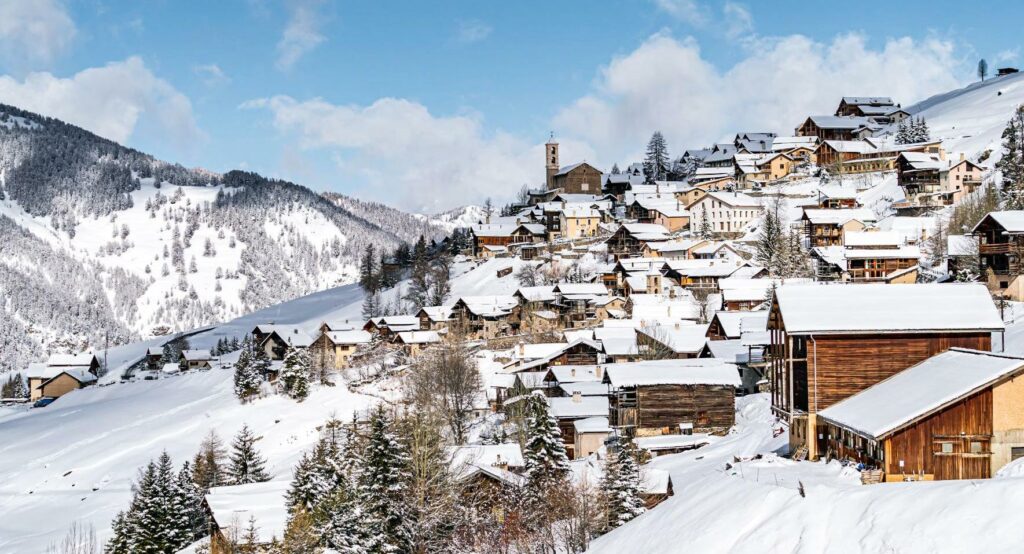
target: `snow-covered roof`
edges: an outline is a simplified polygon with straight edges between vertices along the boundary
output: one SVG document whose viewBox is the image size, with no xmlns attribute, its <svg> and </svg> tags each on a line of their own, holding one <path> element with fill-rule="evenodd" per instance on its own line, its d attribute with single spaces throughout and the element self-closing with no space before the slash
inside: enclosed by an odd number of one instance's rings
<svg viewBox="0 0 1024 554">
<path fill-rule="evenodd" d="M 705 434 L 699 434 L 689 435 L 678 434 L 674 435 L 665 435 L 645 437 L 638 437 L 634 439 L 635 446 L 648 451 L 655 451 L 691 447 L 697 447 L 706 444 L 710 442 L 709 436 Z"/>
<path fill-rule="evenodd" d="M 399 340 L 404 344 L 429 344 L 441 342 L 440 334 L 436 331 L 428 330 L 426 331 L 405 331 L 397 333 Z"/>
<path fill-rule="evenodd" d="M 606 296 L 609 290 L 601 283 L 560 283 L 555 286 L 555 292 L 565 295 L 587 295 Z"/>
<path fill-rule="evenodd" d="M 585 162 L 576 163 L 561 167 L 556 175 L 564 175 L 581 166 L 587 165 L 594 169 L 589 163 Z"/>
<path fill-rule="evenodd" d="M 561 383 L 558 388 L 562 390 L 565 396 L 571 396 L 577 392 L 583 396 L 604 396 L 608 395 L 608 386 L 600 382 L 591 381 L 589 382 L 579 382 Z"/>
<path fill-rule="evenodd" d="M 669 236 L 669 232 L 664 226 L 656 224 L 630 223 L 620 225 L 630 234 L 639 240 L 667 240 Z"/>
<path fill-rule="evenodd" d="M 545 379 L 547 375 L 547 371 L 523 371 L 515 374 L 516 378 L 520 381 L 522 385 L 528 389 L 536 389 L 546 387 Z"/>
<path fill-rule="evenodd" d="M 985 285 L 961 283 L 951 284 L 907 284 L 906 285 L 872 284 L 803 285 L 783 285 L 777 288 L 776 297 L 787 333 L 792 334 L 869 332 L 874 333 L 932 331 L 997 331 L 1005 328 Z"/>
<path fill-rule="evenodd" d="M 575 433 L 610 433 L 612 430 L 607 416 L 597 416 L 596 417 L 584 418 L 573 422 Z"/>
<path fill-rule="evenodd" d="M 812 224 L 827 224 L 840 225 L 852 220 L 864 222 L 871 222 L 877 219 L 875 215 L 871 210 L 864 208 L 836 209 L 811 209 L 809 208 L 804 210 L 804 217 L 808 219 Z"/>
<path fill-rule="evenodd" d="M 584 418 L 600 416 L 607 416 L 609 412 L 609 399 L 605 396 L 582 396 L 578 398 L 570 397 L 552 397 L 546 399 L 548 403 L 550 415 L 556 418 Z"/>
<path fill-rule="evenodd" d="M 852 130 L 870 123 L 870 119 L 866 117 L 856 116 L 813 115 L 808 117 L 818 128 L 825 129 L 837 129 Z"/>
<path fill-rule="evenodd" d="M 506 464 L 510 467 L 518 468 L 526 466 L 524 460 L 521 449 L 518 443 L 507 443 L 503 444 L 494 444 L 472 445 L 454 447 L 451 452 L 451 467 L 457 467 L 470 464 L 476 464 L 492 466 Z"/>
<path fill-rule="evenodd" d="M 701 310 L 691 295 L 677 297 L 673 298 L 662 295 L 647 294 L 630 296 L 629 301 L 631 307 L 633 319 L 643 322 L 652 322 L 687 319 L 694 320 L 699 318 Z"/>
<path fill-rule="evenodd" d="M 90 352 L 75 354 L 51 354 L 47 360 L 46 364 L 50 366 L 89 366 L 96 360 L 96 356 Z"/>
<path fill-rule="evenodd" d="M 742 345 L 741 339 L 728 339 L 724 340 L 713 340 L 707 342 L 707 347 L 713 358 L 722 360 L 729 363 L 744 364 L 748 363 L 749 359 L 749 351 L 748 347 Z"/>
<path fill-rule="evenodd" d="M 227 536 L 234 534 L 243 535 L 249 527 L 250 518 L 254 519 L 259 542 L 267 543 L 274 537 L 283 538 L 288 516 L 288 512 L 285 505 L 285 496 L 290 486 L 290 480 L 279 480 L 260 483 L 211 488 L 205 499 L 219 528 Z"/>
<path fill-rule="evenodd" d="M 600 382 L 603 375 L 598 366 L 592 365 L 563 365 L 559 366 L 550 366 L 549 371 L 556 381 L 560 383 L 583 382 Z"/>
<path fill-rule="evenodd" d="M 997 211 L 989 212 L 985 218 L 975 226 L 972 232 L 976 232 L 986 218 L 991 218 L 1001 227 L 1009 233 L 1024 233 L 1024 210 L 1005 210 L 1003 211 Z"/>
<path fill-rule="evenodd" d="M 524 298 L 528 302 L 550 302 L 555 300 L 556 296 L 554 292 L 554 286 L 533 286 L 529 287 L 520 287 L 516 292 Z"/>
<path fill-rule="evenodd" d="M 206 361 L 211 359 L 212 355 L 210 349 L 189 349 L 181 351 L 181 356 L 188 361 Z"/>
<path fill-rule="evenodd" d="M 727 337 L 734 338 L 738 338 L 741 336 L 743 320 L 749 318 L 753 321 L 757 319 L 763 319 L 766 323 L 768 315 L 768 311 L 720 311 L 715 314 L 712 321 L 717 320 L 721 328 L 725 333 Z"/>
<path fill-rule="evenodd" d="M 692 354 L 699 353 L 705 345 L 707 332 L 709 326 L 705 324 L 685 323 L 680 322 L 674 325 L 658 325 L 640 328 L 638 332 L 642 333 L 657 342 L 663 344 L 677 354 Z"/>
<path fill-rule="evenodd" d="M 1024 369 L 1024 358 L 966 349 L 954 348 L 925 360 L 819 412 L 818 416 L 841 426 L 873 438 L 881 438 L 920 418 L 962 399 Z"/>
<path fill-rule="evenodd" d="M 517 299 L 513 296 L 509 295 L 495 295 L 493 296 L 464 296 L 459 298 L 459 302 L 463 303 L 470 312 L 477 316 L 490 317 L 508 315 L 511 309 L 515 307 L 518 303 Z"/>
<path fill-rule="evenodd" d="M 62 374 L 66 374 L 82 384 L 88 384 L 96 381 L 97 377 L 91 372 L 88 366 L 63 366 L 52 368 L 58 370 L 50 377 L 45 380 L 40 386 L 44 385 L 48 382 L 57 378 Z"/>
<path fill-rule="evenodd" d="M 921 257 L 921 251 L 919 247 L 915 246 L 905 246 L 897 248 L 876 248 L 860 249 L 848 248 L 843 251 L 843 254 L 846 259 L 916 259 Z"/>
<path fill-rule="evenodd" d="M 261 333 L 268 334 L 275 334 L 289 345 L 296 347 L 307 347 L 311 345 L 315 338 L 311 336 L 303 329 L 294 325 L 266 324 L 261 324 L 255 328 Z"/>
<path fill-rule="evenodd" d="M 813 149 L 819 140 L 816 136 L 787 136 L 785 137 L 777 137 L 773 139 L 772 146 L 772 151 L 778 151 L 789 150 L 802 147 Z"/>
<path fill-rule="evenodd" d="M 717 200 L 731 207 L 752 207 L 761 208 L 761 202 L 757 199 L 743 193 L 737 192 L 710 191 L 694 203 L 700 203 L 708 199 L 712 199 Z"/>
<path fill-rule="evenodd" d="M 852 231 L 844 234 L 844 245 L 850 248 L 883 246 L 898 247 L 903 244 L 903 237 L 899 233 L 892 231 L 866 231 L 856 232 Z"/>
<path fill-rule="evenodd" d="M 335 344 L 368 344 L 374 336 L 369 333 L 361 330 L 349 331 L 328 331 L 326 334 L 328 339 Z"/>
<path fill-rule="evenodd" d="M 615 388 L 664 385 L 717 385 L 740 386 L 741 382 L 736 365 L 714 358 L 692 358 L 690 359 L 670 359 L 611 364 L 605 366 L 605 381 Z"/>
<path fill-rule="evenodd" d="M 950 257 L 964 256 L 973 256 L 978 254 L 978 240 L 975 236 L 959 235 L 947 235 L 947 252 Z"/>
<path fill-rule="evenodd" d="M 452 306 L 427 306 L 420 309 L 420 311 L 429 319 L 434 322 L 442 322 L 447 321 L 451 318 L 452 310 Z"/>
<path fill-rule="evenodd" d="M 826 140 L 821 144 L 827 145 L 832 149 L 841 153 L 846 153 L 865 154 L 874 152 L 877 150 L 875 146 L 867 141 L 859 140 Z"/>
</svg>

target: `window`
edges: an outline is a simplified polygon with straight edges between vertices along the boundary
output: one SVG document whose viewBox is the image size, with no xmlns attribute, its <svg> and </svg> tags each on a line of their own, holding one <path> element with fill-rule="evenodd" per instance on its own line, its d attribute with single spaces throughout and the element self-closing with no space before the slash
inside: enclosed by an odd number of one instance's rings
<svg viewBox="0 0 1024 554">
<path fill-rule="evenodd" d="M 970 453 L 975 454 L 980 454 L 985 453 L 984 443 L 979 441 L 970 441 Z"/>
<path fill-rule="evenodd" d="M 1020 458 L 1024 458 L 1024 447 L 1018 446 L 1016 447 L 1011 447 L 1011 461 L 1016 460 Z"/>
<path fill-rule="evenodd" d="M 945 443 L 941 443 L 941 452 L 945 454 L 949 454 L 953 453 L 953 444 L 948 442 L 943 442 Z"/>
</svg>

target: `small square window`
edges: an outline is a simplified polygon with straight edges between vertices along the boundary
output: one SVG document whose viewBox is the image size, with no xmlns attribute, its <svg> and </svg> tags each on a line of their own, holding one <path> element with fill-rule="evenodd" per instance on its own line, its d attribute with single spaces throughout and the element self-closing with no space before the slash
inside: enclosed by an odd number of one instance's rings
<svg viewBox="0 0 1024 554">
<path fill-rule="evenodd" d="M 953 451 L 953 444 L 951 443 L 941 443 L 941 452 L 947 454 L 952 453 Z"/>
<path fill-rule="evenodd" d="M 970 441 L 970 453 L 975 454 L 979 454 L 984 453 L 984 443 L 977 441 Z"/>
</svg>

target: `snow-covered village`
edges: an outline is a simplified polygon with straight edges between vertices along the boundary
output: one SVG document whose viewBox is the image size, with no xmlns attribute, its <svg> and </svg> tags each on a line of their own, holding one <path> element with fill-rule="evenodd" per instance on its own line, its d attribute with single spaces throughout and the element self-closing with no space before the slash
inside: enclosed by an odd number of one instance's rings
<svg viewBox="0 0 1024 554">
<path fill-rule="evenodd" d="M 906 4 L 864 7 L 858 22 L 830 19 L 817 4 L 679 0 L 621 3 L 379 5 L 316 0 L 269 0 L 218 4 L 0 0 L 0 554 L 669 553 L 1019 553 L 1024 540 L 1024 386 L 1024 75 L 1012 22 L 1024 6 Z"/>
</svg>

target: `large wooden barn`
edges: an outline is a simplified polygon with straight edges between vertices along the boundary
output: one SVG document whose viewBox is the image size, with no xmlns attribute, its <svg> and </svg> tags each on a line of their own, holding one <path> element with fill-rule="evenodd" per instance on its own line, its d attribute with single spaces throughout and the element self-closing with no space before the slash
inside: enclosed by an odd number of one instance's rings
<svg viewBox="0 0 1024 554">
<path fill-rule="evenodd" d="M 611 394 L 610 418 L 612 425 L 639 436 L 644 436 L 679 433 L 681 424 L 692 424 L 693 431 L 720 434 L 725 432 L 735 423 L 735 390 L 741 383 L 737 366 L 718 359 L 706 358 L 702 359 L 674 359 L 612 364 L 606 366 L 603 380 L 609 387 Z"/>
<path fill-rule="evenodd" d="M 819 455 L 815 439 L 819 434 L 815 425 L 817 413 L 923 360 L 954 347 L 960 347 L 986 351 L 991 350 L 992 333 L 1004 331 L 1004 325 L 985 287 L 979 284 L 912 284 L 896 286 L 883 284 L 844 285 L 784 285 L 776 289 L 768 320 L 771 343 L 768 354 L 772 388 L 772 410 L 789 425 L 791 448 L 807 446 L 809 459 Z"/>
<path fill-rule="evenodd" d="M 970 479 L 989 478 L 1005 464 L 1024 455 L 1024 358 L 963 349 L 953 349 L 932 357 L 821 411 L 818 415 L 824 437 L 823 445 L 829 456 L 852 459 L 882 469 L 887 481 Z"/>
</svg>

